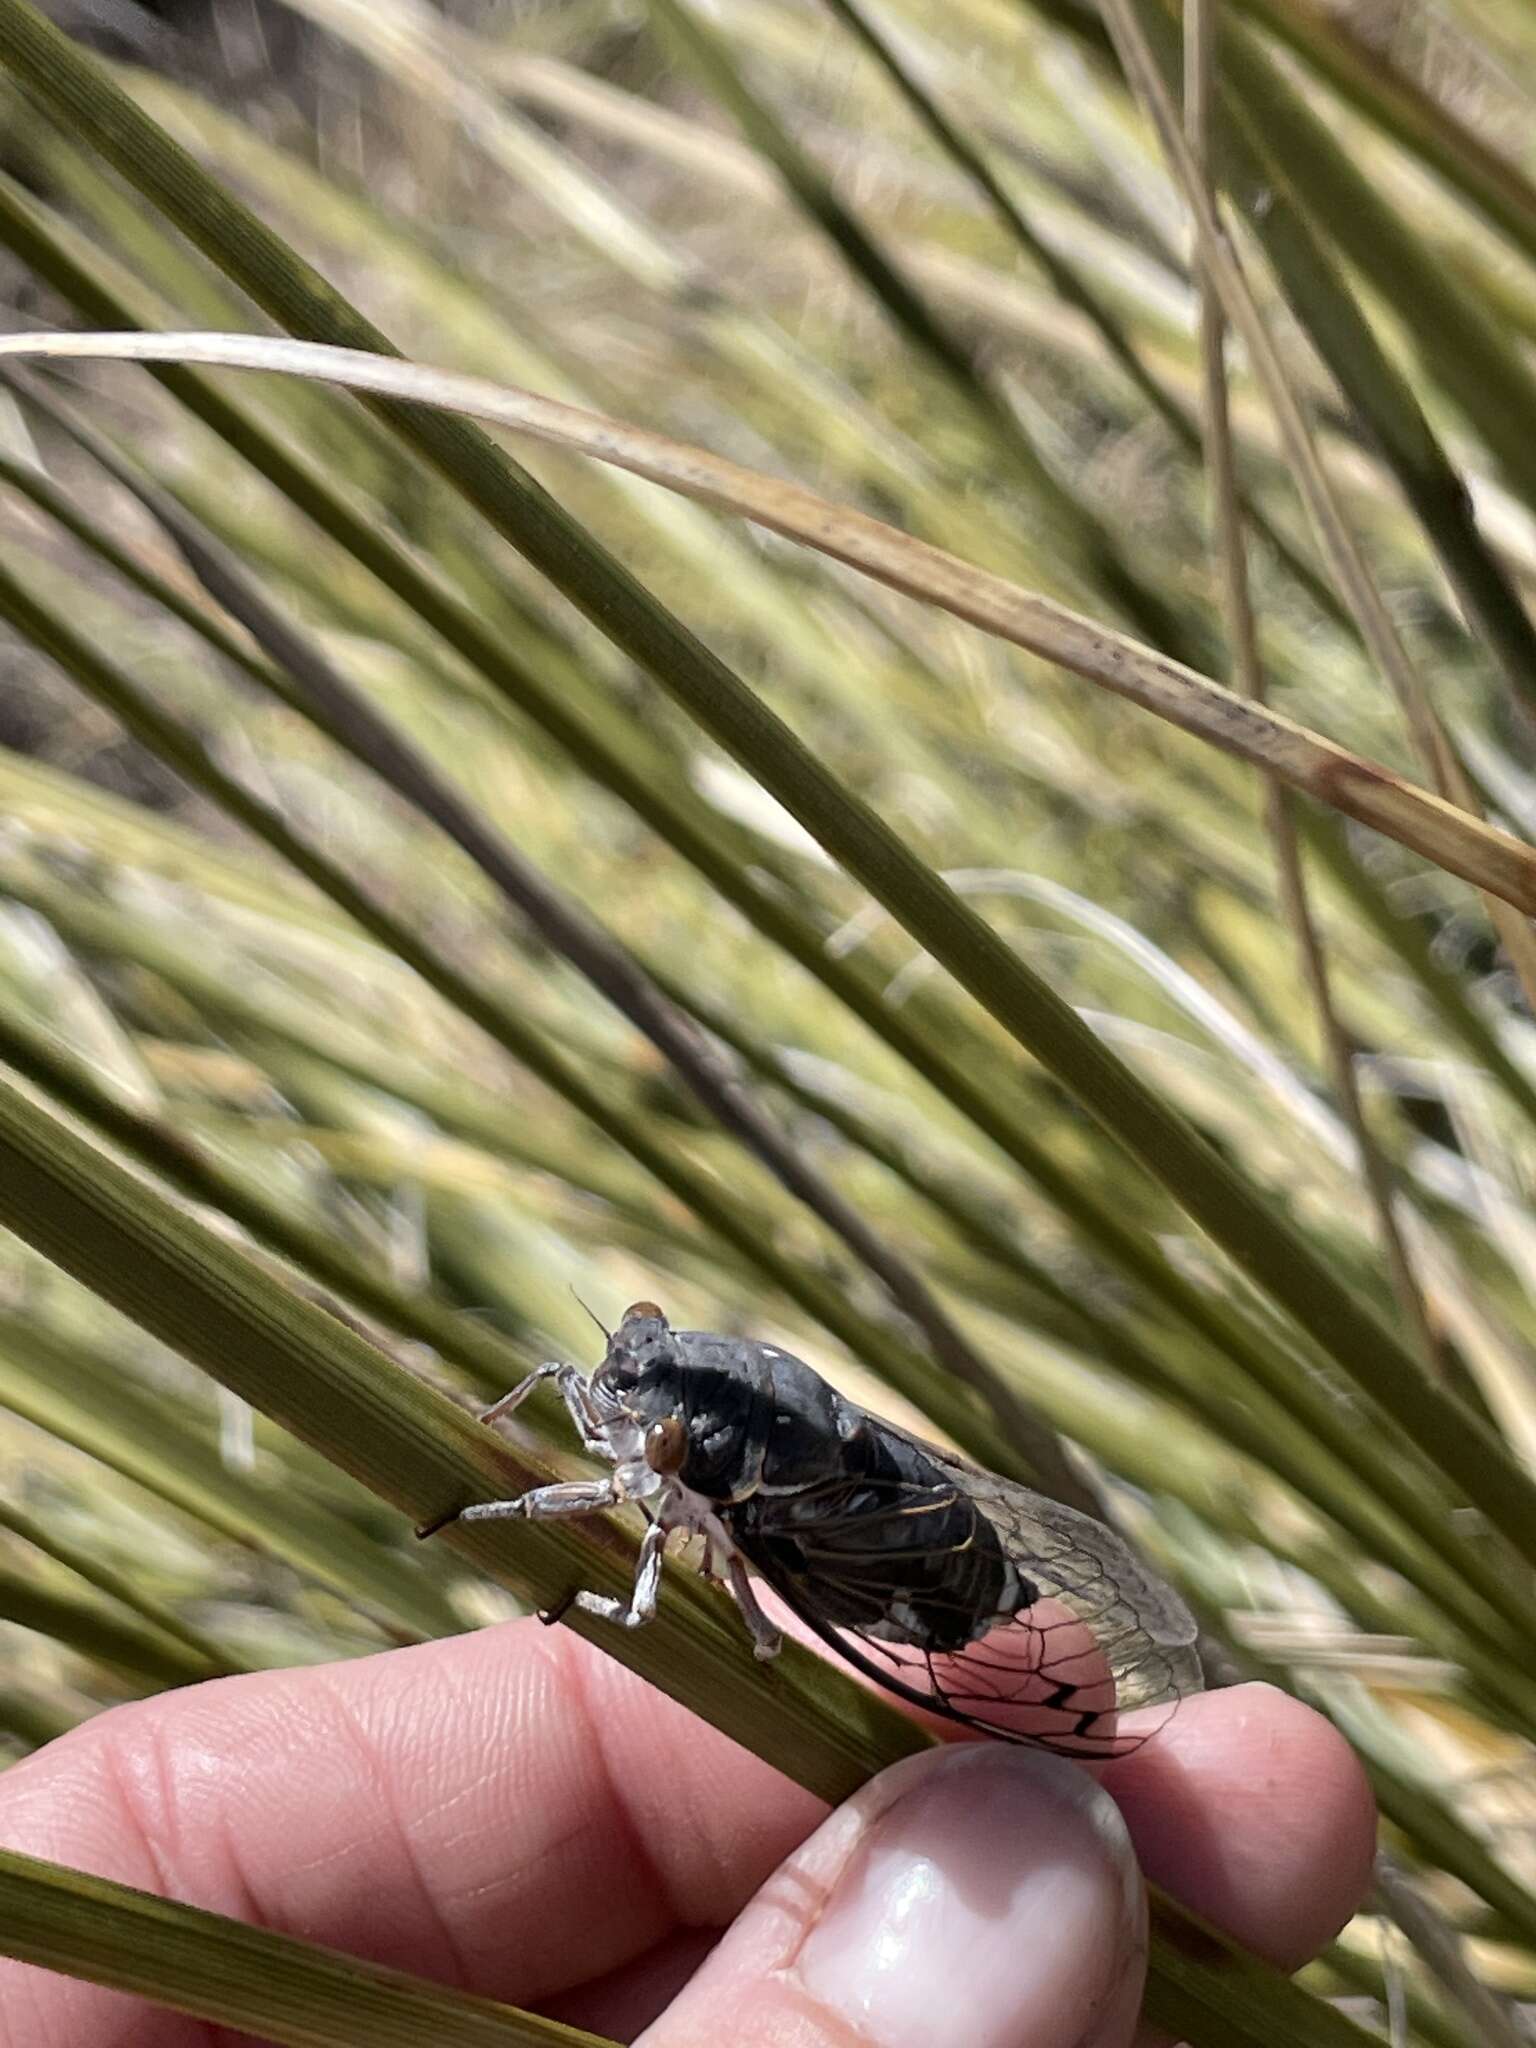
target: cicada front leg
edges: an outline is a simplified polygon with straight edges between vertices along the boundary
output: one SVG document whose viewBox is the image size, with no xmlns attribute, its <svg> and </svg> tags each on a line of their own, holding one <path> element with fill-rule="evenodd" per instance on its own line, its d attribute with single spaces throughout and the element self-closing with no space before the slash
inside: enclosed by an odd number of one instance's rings
<svg viewBox="0 0 1536 2048">
<path fill-rule="evenodd" d="M 480 1413 L 479 1421 L 489 1424 L 514 1411 L 540 1385 L 553 1378 L 584 1447 L 593 1454 L 611 1456 L 608 1439 L 592 1401 L 586 1378 L 576 1366 L 551 1361 L 540 1366 L 504 1396 Z"/>
</svg>

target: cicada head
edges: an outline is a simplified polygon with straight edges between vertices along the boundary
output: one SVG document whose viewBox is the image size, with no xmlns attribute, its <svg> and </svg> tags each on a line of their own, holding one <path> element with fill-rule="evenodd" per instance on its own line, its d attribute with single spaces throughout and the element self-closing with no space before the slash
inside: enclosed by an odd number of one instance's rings
<svg viewBox="0 0 1536 2048">
<path fill-rule="evenodd" d="M 590 1382 L 591 1397 L 607 1421 L 622 1420 L 645 1427 L 678 1412 L 681 1399 L 682 1360 L 677 1340 L 663 1312 L 654 1303 L 642 1302 L 629 1307 L 610 1339 L 605 1356 Z"/>
<path fill-rule="evenodd" d="M 768 1359 L 781 1356 L 763 1345 L 696 1332 L 675 1332 L 655 1304 L 639 1303 L 627 1311 L 588 1387 L 613 1441 L 624 1443 L 627 1455 L 642 1455 L 651 1468 L 707 1500 L 726 1503 L 743 1497 L 758 1485 L 772 1408 Z"/>
</svg>

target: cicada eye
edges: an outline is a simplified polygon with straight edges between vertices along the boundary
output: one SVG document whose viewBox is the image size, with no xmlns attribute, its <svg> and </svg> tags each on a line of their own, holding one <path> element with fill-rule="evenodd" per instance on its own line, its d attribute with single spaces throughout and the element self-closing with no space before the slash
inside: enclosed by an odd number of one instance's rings
<svg viewBox="0 0 1536 2048">
<path fill-rule="evenodd" d="M 648 1429 L 644 1445 L 645 1460 L 654 1472 L 671 1477 L 681 1470 L 688 1452 L 688 1435 L 685 1425 L 677 1415 L 657 1419 Z"/>
<path fill-rule="evenodd" d="M 621 1319 L 621 1327 L 639 1319 L 665 1321 L 665 1316 L 661 1308 L 653 1302 L 643 1301 L 632 1304 L 626 1309 Z"/>
</svg>

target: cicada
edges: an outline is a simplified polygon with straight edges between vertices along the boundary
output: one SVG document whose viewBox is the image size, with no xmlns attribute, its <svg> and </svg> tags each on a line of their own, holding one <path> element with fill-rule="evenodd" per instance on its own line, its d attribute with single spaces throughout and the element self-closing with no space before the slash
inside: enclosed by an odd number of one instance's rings
<svg viewBox="0 0 1536 2048">
<path fill-rule="evenodd" d="M 589 1515 L 634 1502 L 648 1518 L 628 1599 L 578 1591 L 565 1603 L 632 1629 L 654 1615 L 667 1540 L 679 1530 L 702 1540 L 705 1572 L 730 1588 L 760 1659 L 778 1654 L 781 1634 L 758 1600 L 753 1574 L 803 1623 L 861 1671 L 913 1704 L 963 1726 L 1087 1759 L 1116 1757 L 1145 1737 L 1119 1735 L 1115 1717 L 1125 1708 L 1172 1703 L 1201 1686 L 1195 1623 L 1182 1602 L 1103 1523 L 932 1445 L 853 1404 L 805 1362 L 768 1343 L 673 1328 L 653 1302 L 631 1306 L 590 1378 L 573 1365 L 545 1364 L 484 1415 L 488 1422 L 512 1411 L 540 1382 L 554 1380 L 585 1447 L 613 1467 L 604 1479 L 541 1485 L 515 1499 L 466 1506 L 458 1520 Z"/>
</svg>

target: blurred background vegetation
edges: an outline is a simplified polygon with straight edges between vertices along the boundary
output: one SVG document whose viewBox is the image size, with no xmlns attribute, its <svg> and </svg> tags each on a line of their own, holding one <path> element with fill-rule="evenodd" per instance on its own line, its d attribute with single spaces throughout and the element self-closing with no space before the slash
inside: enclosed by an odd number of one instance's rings
<svg viewBox="0 0 1536 2048">
<path fill-rule="evenodd" d="M 591 1359 L 598 1318 L 654 1296 L 676 1322 L 782 1341 L 869 1402 L 1023 1476 L 1094 1491 L 1202 1612 L 1215 1676 L 1260 1671 L 1331 1713 L 1367 1757 L 1386 1816 L 1381 1891 L 1305 1983 L 1394 2042 L 1511 2043 L 1536 2031 L 1536 1513 L 1535 951 L 1526 917 L 1330 805 L 1280 793 L 1228 750 L 813 551 L 573 454 L 513 449 L 567 511 L 703 640 L 959 899 L 1116 1059 L 1101 1071 L 963 986 L 894 876 L 884 905 L 794 817 L 795 761 L 710 737 L 680 692 L 672 642 L 613 630 L 605 585 L 544 575 L 492 528 L 468 444 L 436 452 L 357 400 L 288 378 L 15 363 L 0 384 L 0 1053 L 21 1119 L 52 1115 L 170 1200 L 190 1231 L 355 1325 L 407 1373 L 471 1407 L 550 1355 Z M 416 360 L 527 386 L 799 482 L 1158 649 L 1515 835 L 1536 834 L 1536 123 L 1536 19 L 1519 0 L 1230 0 L 1210 73 L 1183 92 L 1176 8 L 1054 0 L 291 0 L 61 0 L 53 12 L 164 132 Z M 494 1620 L 519 1604 L 362 1487 L 337 1414 L 305 1424 L 132 1305 L 132 1277 L 61 1253 L 12 1183 L 0 1252 L 0 1748 L 12 1759 L 107 1704 L 217 1672 L 346 1655 Z M 200 183 L 171 198 L 144 135 L 80 113 L 19 0 L 0 7 L 0 324 L 217 329 L 328 337 Z M 1192 258 L 1188 170 L 1148 116 L 1149 78 L 1196 107 L 1206 78 L 1211 162 L 1278 384 L 1245 328 L 1221 393 L 1219 320 Z M 1191 1136 L 1148 1148 L 1149 1100 Z"/>
</svg>

